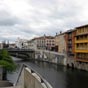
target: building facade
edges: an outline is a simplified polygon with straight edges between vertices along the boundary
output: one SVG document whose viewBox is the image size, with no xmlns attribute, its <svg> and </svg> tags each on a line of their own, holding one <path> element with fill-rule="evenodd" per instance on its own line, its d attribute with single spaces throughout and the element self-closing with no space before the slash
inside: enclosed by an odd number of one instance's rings
<svg viewBox="0 0 88 88">
<path fill-rule="evenodd" d="M 30 49 L 37 50 L 37 41 L 35 37 L 34 39 L 32 39 L 28 41 L 27 40 L 28 45 L 27 48 Z"/>
<path fill-rule="evenodd" d="M 88 71 L 88 25 L 84 25 L 82 26 L 74 28 L 76 29 L 75 43 L 75 67 L 79 69 L 86 70 Z"/>
<path fill-rule="evenodd" d="M 40 37 L 36 38 L 37 48 L 41 50 L 45 50 L 46 49 L 45 42 L 45 36 Z"/>
<path fill-rule="evenodd" d="M 35 50 L 40 49 L 44 50 L 46 48 L 45 45 L 45 38 L 43 37 L 37 37 L 28 41 L 28 48 L 31 49 Z"/>
<path fill-rule="evenodd" d="M 67 65 L 71 67 L 74 67 L 75 59 L 74 61 L 75 55 L 75 33 L 76 35 L 75 29 L 71 29 L 73 30 L 68 30 L 65 34 L 66 48 L 67 61 Z"/>
<path fill-rule="evenodd" d="M 18 38 L 15 42 L 17 48 L 22 49 L 22 48 L 27 49 L 28 46 L 27 43 L 28 45 L 27 41 L 29 40 L 23 39 Z"/>
<path fill-rule="evenodd" d="M 75 60 L 77 61 L 84 62 L 88 62 L 88 25 L 84 25 L 84 26 L 77 27 L 76 30 L 75 43 Z"/>
<path fill-rule="evenodd" d="M 50 36 L 41 36 L 43 37 L 38 37 L 33 39 L 29 41 L 28 42 L 28 47 L 35 50 L 39 49 L 42 50 L 52 50 L 55 45 L 55 41 L 54 37 Z"/>
<path fill-rule="evenodd" d="M 3 49 L 3 43 L 0 43 L 0 49 Z"/>
<path fill-rule="evenodd" d="M 75 29 L 71 30 L 68 30 L 65 34 L 66 46 L 66 50 L 67 54 L 69 57 L 73 57 L 75 53 L 75 38 L 76 32 L 75 34 Z"/>
<path fill-rule="evenodd" d="M 66 44 L 65 37 L 65 33 L 62 33 L 55 36 L 55 48 L 57 48 L 56 51 L 60 53 L 65 53 L 66 51 Z"/>
<path fill-rule="evenodd" d="M 55 37 L 51 36 L 46 36 L 45 39 L 45 44 L 46 50 L 52 50 L 53 52 L 55 45 Z"/>
<path fill-rule="evenodd" d="M 15 43 L 9 44 L 9 47 L 7 48 L 16 48 L 16 47 Z"/>
</svg>

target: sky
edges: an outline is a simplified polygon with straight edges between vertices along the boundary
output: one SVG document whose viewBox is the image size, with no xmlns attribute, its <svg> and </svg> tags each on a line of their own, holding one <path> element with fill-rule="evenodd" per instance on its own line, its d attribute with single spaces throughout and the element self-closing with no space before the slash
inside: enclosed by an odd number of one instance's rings
<svg viewBox="0 0 88 88">
<path fill-rule="evenodd" d="M 19 37 L 25 39 L 31 39 L 37 36 L 41 36 L 45 34 L 54 36 L 55 34 L 61 32 L 59 31 L 63 31 L 63 32 L 67 30 L 72 29 L 79 26 L 83 25 L 88 24 L 88 0 L 0 0 L 0 41 L 7 40 L 11 41 L 12 42 L 17 41 L 15 40 Z"/>
</svg>

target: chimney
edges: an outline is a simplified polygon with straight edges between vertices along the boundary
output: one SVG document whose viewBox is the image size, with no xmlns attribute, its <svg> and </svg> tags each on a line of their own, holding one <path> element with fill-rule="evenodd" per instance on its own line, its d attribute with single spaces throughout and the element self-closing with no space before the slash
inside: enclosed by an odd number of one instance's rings
<svg viewBox="0 0 88 88">
<path fill-rule="evenodd" d="M 62 32 L 63 31 L 60 31 L 60 35 Z"/>
</svg>

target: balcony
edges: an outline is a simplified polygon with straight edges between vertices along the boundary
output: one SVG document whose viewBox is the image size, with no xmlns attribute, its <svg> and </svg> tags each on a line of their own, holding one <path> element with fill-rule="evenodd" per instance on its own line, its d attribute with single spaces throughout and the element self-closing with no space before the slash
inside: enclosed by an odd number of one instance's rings
<svg viewBox="0 0 88 88">
<path fill-rule="evenodd" d="M 87 35 L 88 33 L 88 32 L 78 32 L 76 35 L 76 36 Z"/>
<path fill-rule="evenodd" d="M 88 58 L 76 58 L 75 61 L 82 62 L 87 62 L 88 64 Z"/>
<path fill-rule="evenodd" d="M 75 49 L 75 52 L 78 53 L 88 53 L 88 49 L 83 49 L 85 48 L 81 49 Z"/>
<path fill-rule="evenodd" d="M 75 43 L 88 43 L 88 39 L 82 39 L 84 40 L 79 39 L 81 40 L 75 40 Z"/>
</svg>

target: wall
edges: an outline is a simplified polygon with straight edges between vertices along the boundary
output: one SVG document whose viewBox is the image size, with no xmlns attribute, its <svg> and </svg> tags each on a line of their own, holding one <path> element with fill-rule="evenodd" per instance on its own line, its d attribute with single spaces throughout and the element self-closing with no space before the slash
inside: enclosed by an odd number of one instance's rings
<svg viewBox="0 0 88 88">
<path fill-rule="evenodd" d="M 66 65 L 66 58 L 65 54 L 61 53 L 54 52 L 50 51 L 42 50 L 38 50 L 36 51 L 35 52 L 35 59 L 38 60 L 45 61 L 57 64 Z"/>
<path fill-rule="evenodd" d="M 75 62 L 75 68 L 83 70 L 88 71 L 88 63 Z"/>
<path fill-rule="evenodd" d="M 38 75 L 34 74 L 36 73 L 31 74 L 27 68 L 24 70 L 24 88 L 44 88 L 41 83 L 40 81 L 41 81 Z M 36 78 L 37 78 L 37 79 L 36 80 Z"/>
<path fill-rule="evenodd" d="M 52 86 L 44 79 L 37 73 L 31 69 L 27 67 L 24 67 L 24 69 L 22 71 L 18 81 L 17 80 L 17 85 L 15 86 L 19 86 L 15 88 L 52 88 Z"/>
<path fill-rule="evenodd" d="M 58 52 L 60 53 L 64 53 L 66 50 L 66 45 L 65 38 L 65 34 L 60 34 L 56 36 L 55 39 L 55 45 L 58 46 Z"/>
</svg>

